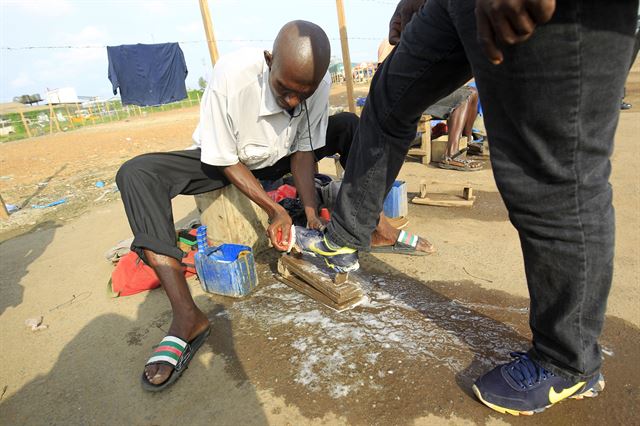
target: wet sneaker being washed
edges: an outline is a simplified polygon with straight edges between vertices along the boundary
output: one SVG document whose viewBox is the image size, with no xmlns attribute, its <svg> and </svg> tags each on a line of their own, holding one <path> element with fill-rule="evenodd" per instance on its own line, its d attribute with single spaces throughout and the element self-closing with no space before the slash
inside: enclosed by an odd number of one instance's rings
<svg viewBox="0 0 640 426">
<path fill-rule="evenodd" d="M 330 243 L 323 232 L 317 230 L 296 226 L 295 229 L 295 245 L 302 251 L 323 258 L 327 265 L 334 270 L 339 273 L 355 271 L 359 268 L 358 255 L 356 250 L 348 247 L 340 247 Z"/>
<path fill-rule="evenodd" d="M 581 399 L 585 397 L 594 397 L 604 389 L 604 377 L 600 374 L 588 382 L 574 382 L 558 376 L 544 369 L 529 358 L 527 354 L 520 352 L 512 352 L 511 355 L 515 360 L 497 367 L 479 378 L 473 386 L 473 391 L 480 401 L 489 407 L 501 413 L 508 413 L 514 415 L 532 415 L 543 411 L 552 405 L 566 398 Z"/>
</svg>

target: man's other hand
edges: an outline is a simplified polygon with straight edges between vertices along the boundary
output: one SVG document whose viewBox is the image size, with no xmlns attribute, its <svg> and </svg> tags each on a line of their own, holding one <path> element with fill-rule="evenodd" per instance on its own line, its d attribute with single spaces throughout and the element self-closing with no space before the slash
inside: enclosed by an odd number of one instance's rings
<svg viewBox="0 0 640 426">
<path fill-rule="evenodd" d="M 274 248 L 280 251 L 285 251 L 288 249 L 290 237 L 290 232 L 292 224 L 292 219 L 283 207 L 275 212 L 275 214 L 270 219 L 270 224 L 267 230 L 268 236 Z"/>
<path fill-rule="evenodd" d="M 311 217 L 307 216 L 307 228 L 314 229 L 321 231 L 326 227 L 327 223 L 327 221 L 316 215 L 315 215 Z"/>
<path fill-rule="evenodd" d="M 391 45 L 395 45 L 399 43 L 402 32 L 413 16 L 422 6 L 427 0 L 401 0 L 398 4 L 389 24 L 389 31 L 388 40 Z"/>
<path fill-rule="evenodd" d="M 476 7 L 475 11 L 477 23 L 478 40 L 484 53 L 493 64 L 501 64 L 504 58 L 499 46 L 516 44 L 524 41 L 531 37 L 536 27 L 549 21 L 554 13 L 556 4 L 555 0 L 476 0 Z"/>
</svg>

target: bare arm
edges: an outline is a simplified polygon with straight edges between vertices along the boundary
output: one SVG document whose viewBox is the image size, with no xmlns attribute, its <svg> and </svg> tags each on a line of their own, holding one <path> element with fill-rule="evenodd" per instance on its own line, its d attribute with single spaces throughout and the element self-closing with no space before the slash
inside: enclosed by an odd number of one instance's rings
<svg viewBox="0 0 640 426">
<path fill-rule="evenodd" d="M 272 200 L 264 190 L 262 186 L 248 168 L 240 162 L 231 166 L 217 167 L 223 172 L 224 176 L 244 194 L 264 210 L 270 218 L 270 224 L 267 230 L 268 236 L 276 249 L 282 250 L 286 250 L 288 246 L 290 229 L 292 224 L 291 218 L 284 208 Z M 215 166 L 209 166 L 203 163 L 203 170 L 206 174 L 206 168 Z M 278 230 L 281 230 L 281 239 L 278 241 Z"/>
<path fill-rule="evenodd" d="M 308 227 L 317 229 L 323 227 L 324 223 L 320 219 L 317 214 L 318 210 L 318 204 L 316 196 L 314 177 L 315 165 L 315 158 L 312 151 L 299 151 L 291 154 L 291 169 L 297 191 L 300 198 L 304 206 Z"/>
</svg>

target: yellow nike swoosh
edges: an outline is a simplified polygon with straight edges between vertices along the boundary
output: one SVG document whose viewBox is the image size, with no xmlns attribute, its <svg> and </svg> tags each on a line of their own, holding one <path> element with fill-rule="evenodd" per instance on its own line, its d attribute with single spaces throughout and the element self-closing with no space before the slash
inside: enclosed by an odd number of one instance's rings
<svg viewBox="0 0 640 426">
<path fill-rule="evenodd" d="M 335 251 L 327 252 L 317 248 L 315 244 L 312 244 L 309 248 L 313 253 L 319 254 L 323 256 L 333 256 L 343 254 L 350 254 L 355 252 L 357 250 L 344 247 L 343 247 Z"/>
<path fill-rule="evenodd" d="M 551 404 L 555 404 L 559 401 L 571 396 L 581 387 L 586 383 L 584 382 L 580 382 L 575 385 L 569 388 L 565 389 L 558 393 L 555 390 L 552 385 L 549 391 L 549 400 Z"/>
</svg>

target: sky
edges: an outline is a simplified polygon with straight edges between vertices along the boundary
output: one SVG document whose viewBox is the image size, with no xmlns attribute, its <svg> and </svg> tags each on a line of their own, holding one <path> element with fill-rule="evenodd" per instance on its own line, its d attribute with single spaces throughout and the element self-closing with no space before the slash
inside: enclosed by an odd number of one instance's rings
<svg viewBox="0 0 640 426">
<path fill-rule="evenodd" d="M 99 96 L 104 100 L 114 96 L 107 76 L 108 64 L 106 47 L 124 44 L 179 42 L 184 53 L 189 73 L 186 82 L 187 88 L 198 88 L 198 78 L 209 76 L 211 64 L 198 0 L 0 0 L 0 102 L 10 102 L 14 96 L 39 93 L 44 97 L 47 89 L 74 87 L 79 96 Z M 284 23 L 297 19 L 309 20 L 321 26 L 330 38 L 333 56 L 342 57 L 335 0 L 209 0 L 209 8 L 220 55 L 245 47 L 270 48 L 278 31 Z M 376 61 L 378 44 L 387 34 L 389 20 L 397 2 L 393 0 L 344 0 L 350 52 L 352 62 Z"/>
</svg>

